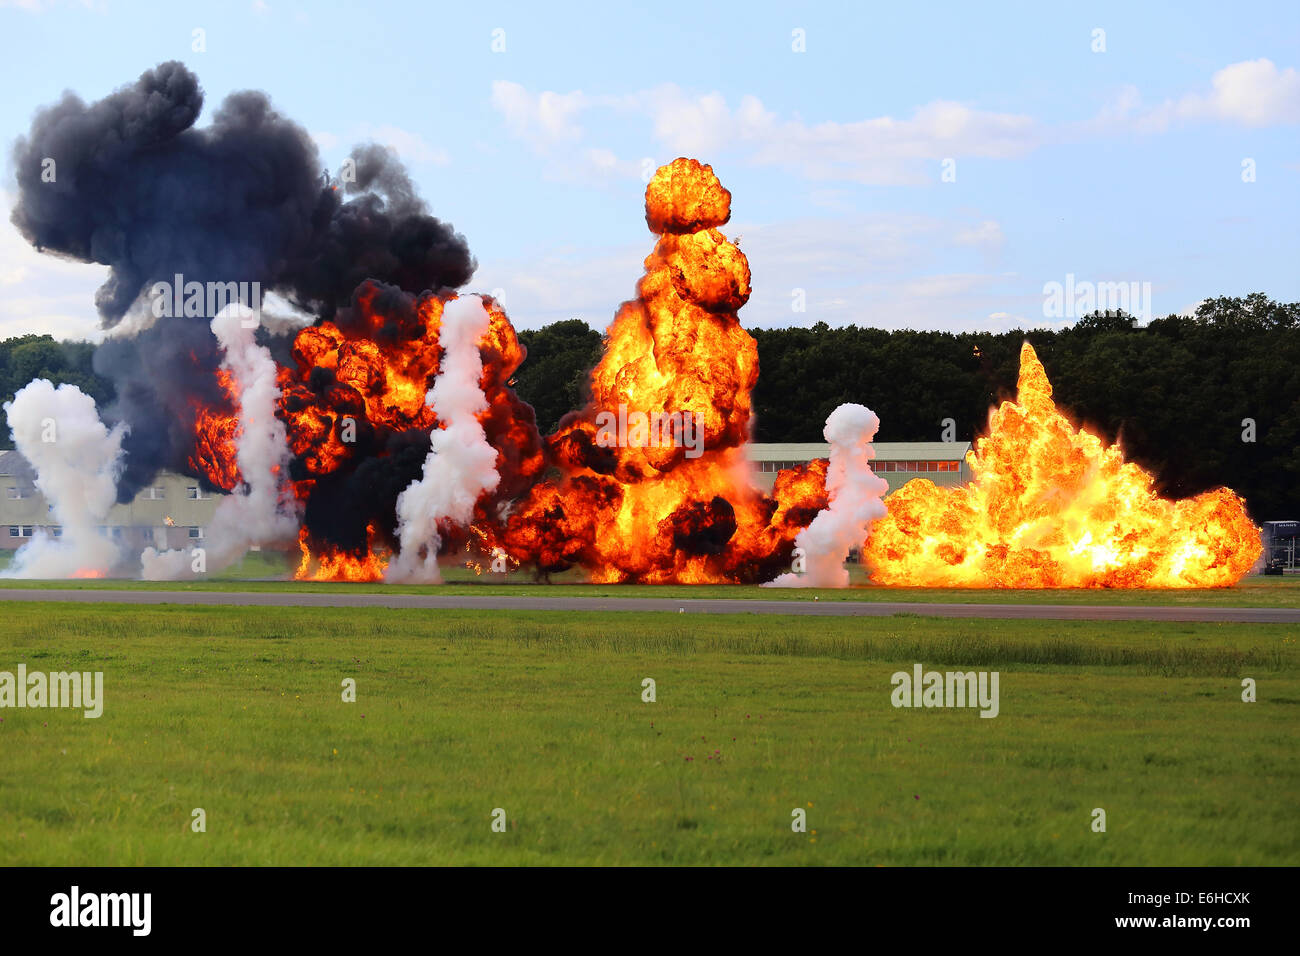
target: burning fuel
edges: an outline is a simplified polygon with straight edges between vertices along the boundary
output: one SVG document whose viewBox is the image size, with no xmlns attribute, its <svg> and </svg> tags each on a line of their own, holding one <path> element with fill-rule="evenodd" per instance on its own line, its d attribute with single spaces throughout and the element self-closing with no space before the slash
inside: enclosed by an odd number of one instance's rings
<svg viewBox="0 0 1300 956">
<path fill-rule="evenodd" d="M 211 444 L 215 460 L 223 461 L 232 478 L 233 493 L 222 499 L 214 515 L 201 562 L 192 550 L 179 549 L 161 552 L 149 547 L 140 556 L 145 579 L 168 579 L 221 570 L 242 558 L 253 545 L 274 544 L 293 540 L 298 524 L 293 500 L 285 482 L 289 451 L 284 424 L 276 417 L 277 367 L 268 350 L 256 343 L 252 323 L 245 318 L 247 308 L 228 306 L 212 321 L 212 329 L 225 353 L 219 373 L 231 391 L 238 410 L 222 419 L 218 439 Z M 233 464 L 229 461 L 231 444 L 235 448 Z"/>
<path fill-rule="evenodd" d="M 513 558 L 549 572 L 581 565 L 599 582 L 759 582 L 788 567 L 797 533 L 825 503 L 822 465 L 781 474 L 770 497 L 753 487 L 742 450 L 751 428 L 751 393 L 758 376 L 757 345 L 736 316 L 750 295 L 750 272 L 745 255 L 716 228 L 729 221 L 731 197 L 708 166 L 683 157 L 657 170 L 646 189 L 646 222 L 659 238 L 637 287 L 638 297 L 623 304 L 606 333 L 604 356 L 590 375 L 591 402 L 565 418 L 546 442 L 549 460 L 563 476 L 539 483 L 515 506 L 506 523 L 504 550 Z M 698 430 L 692 442 L 605 441 L 609 422 L 628 420 L 634 412 L 652 421 L 680 414 Z"/>
<path fill-rule="evenodd" d="M 776 583 L 845 585 L 844 555 L 862 542 L 875 581 L 890 585 L 1183 587 L 1232 584 L 1254 563 L 1260 542 L 1239 497 L 1224 488 L 1178 503 L 1157 497 L 1152 477 L 1061 415 L 1033 349 L 1024 348 L 1018 401 L 998 408 L 970 460 L 975 479 L 968 488 L 943 489 L 917 479 L 880 504 L 883 485 L 870 468 L 877 417 L 862 405 L 844 404 L 825 423 L 832 457 L 778 473 L 770 494 L 757 488 L 744 450 L 754 428 L 752 395 L 759 373 L 757 345 L 738 318 L 752 291 L 747 257 L 720 229 L 730 221 L 732 196 L 708 165 L 682 157 L 658 169 L 645 190 L 645 221 L 655 239 L 633 297 L 617 308 L 589 383 L 589 399 L 544 438 L 510 383 L 527 356 L 501 304 L 462 290 L 476 268 L 464 238 L 429 212 L 394 153 L 372 144 L 354 149 L 347 180 L 322 182 L 320 158 L 310 137 L 255 91 L 228 96 L 206 128 L 195 127 L 204 99 L 194 74 L 171 62 L 89 106 L 71 94 L 40 113 L 15 150 L 19 195 L 12 221 L 38 249 L 110 267 L 96 301 L 109 336 L 96 352 L 95 369 L 113 380 L 117 397 L 102 413 L 78 390 L 34 381 L 9 406 L 11 429 L 65 527 L 62 541 L 36 540 L 18 553 L 17 573 L 51 576 L 122 573 L 115 547 L 96 531 L 113 500 L 128 501 L 165 468 L 226 492 L 206 543 L 213 571 L 254 545 L 297 541 L 300 579 L 438 581 L 440 556 L 481 569 L 528 568 L 542 576 L 576 567 L 596 582 L 767 582 L 789 571 L 797 544 L 806 556 L 808 573 Z M 192 282 L 195 289 L 257 288 L 257 323 L 243 324 L 236 305 L 202 317 L 198 295 L 179 301 Z M 130 573 L 173 578 L 197 573 L 189 553 L 147 550 Z M 263 295 L 280 297 L 305 316 L 300 322 L 261 311 Z M 51 410 L 64 439 L 47 449 L 35 429 Z M 44 156 L 61 164 L 57 189 L 39 179 Z M 171 291 L 169 308 L 150 308 L 149 291 Z"/>
<path fill-rule="evenodd" d="M 441 538 L 439 522 L 462 528 L 471 524 L 479 497 L 495 489 L 501 480 L 495 468 L 497 456 L 477 416 L 487 410 L 489 404 L 479 384 L 483 369 L 478 341 L 490 329 L 490 316 L 477 298 L 469 297 L 449 302 L 443 312 L 442 337 L 445 342 L 445 361 L 425 402 L 439 412 L 444 421 L 430 433 L 431 446 L 421 476 L 397 497 L 398 533 L 401 551 L 387 570 L 387 580 L 414 583 L 437 583 L 441 580 L 437 561 Z"/>
<path fill-rule="evenodd" d="M 938 587 L 1009 588 L 1083 587 L 1150 588 L 1214 587 L 1232 584 L 1244 575 L 1261 553 L 1260 534 L 1247 515 L 1243 501 L 1229 489 L 1218 489 L 1181 501 L 1168 501 L 1155 494 L 1153 476 L 1123 458 L 1122 450 L 1071 424 L 1054 405 L 1049 379 L 1032 346 L 1022 346 L 1017 402 L 1005 402 L 990 415 L 989 431 L 967 458 L 974 477 L 967 487 L 941 488 L 926 479 L 914 479 L 887 499 L 888 515 L 873 527 L 864 552 L 874 580 L 881 584 Z"/>
</svg>

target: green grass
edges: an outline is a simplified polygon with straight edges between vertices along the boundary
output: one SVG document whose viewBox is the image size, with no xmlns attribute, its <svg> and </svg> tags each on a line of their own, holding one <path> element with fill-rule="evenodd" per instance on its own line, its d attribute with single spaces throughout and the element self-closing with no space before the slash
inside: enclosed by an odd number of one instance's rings
<svg viewBox="0 0 1300 956">
<path fill-rule="evenodd" d="M 1300 863 L 1295 738 L 1300 726 L 1300 658 L 1294 626 L 943 620 L 906 615 L 877 619 L 645 615 L 349 609 L 76 606 L 19 602 L 2 606 L 0 670 L 103 670 L 106 705 L 98 721 L 67 710 L 0 710 L 0 858 L 10 864 L 1046 864 L 1219 865 Z M 893 709 L 889 676 L 914 664 L 1000 671 L 1002 715 L 989 721 L 973 710 Z M 1243 676 L 1259 680 L 1259 703 L 1240 701 Z M 807 810 L 809 834 L 790 831 L 794 807 Z M 340 701 L 340 681 L 356 678 L 359 702 Z M 207 833 L 188 828 L 195 806 L 207 810 Z M 1107 810 L 1107 833 L 1089 830 L 1094 807 Z M 657 703 L 640 701 L 644 677 L 657 680 Z M 505 808 L 509 829 L 493 834 L 489 815 Z"/>
<path fill-rule="evenodd" d="M 1250 576 L 1234 587 L 1214 589 L 1154 590 L 1055 589 L 1051 590 L 983 590 L 879 587 L 869 584 L 860 565 L 849 565 L 853 586 L 845 589 L 777 589 L 743 585 L 599 585 L 586 583 L 578 570 L 554 576 L 544 584 L 525 571 L 514 571 L 502 580 L 493 575 L 476 576 L 471 570 L 456 566 L 442 569 L 446 583 L 433 586 L 366 583 L 301 582 L 289 580 L 293 571 L 285 557 L 271 552 L 253 552 L 241 564 L 198 581 L 159 582 L 113 579 L 34 581 L 0 578 L 0 588 L 103 590 L 260 591 L 303 593 L 358 592 L 497 596 L 501 595 L 571 597 L 637 597 L 786 600 L 872 601 L 927 603 L 1108 604 L 1112 605 L 1159 606 L 1300 607 L 1300 576 L 1280 577 Z"/>
</svg>

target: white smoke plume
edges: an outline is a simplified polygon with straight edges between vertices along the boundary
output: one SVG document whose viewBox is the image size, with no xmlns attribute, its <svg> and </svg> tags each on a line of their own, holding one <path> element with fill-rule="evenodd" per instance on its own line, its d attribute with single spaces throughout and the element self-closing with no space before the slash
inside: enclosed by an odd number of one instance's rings
<svg viewBox="0 0 1300 956">
<path fill-rule="evenodd" d="M 842 565 L 850 549 L 863 545 L 871 522 L 886 516 L 886 508 L 880 498 L 888 489 L 887 482 L 875 475 L 870 465 L 876 454 L 871 443 L 879 427 L 879 420 L 875 413 L 860 404 L 847 403 L 838 407 L 828 416 L 823 434 L 831 446 L 826 484 L 829 503 L 796 538 L 796 548 L 802 549 L 806 568 L 804 574 L 786 573 L 767 585 L 777 587 L 848 587 L 850 574 Z"/>
<path fill-rule="evenodd" d="M 219 502 L 202 549 L 158 551 L 151 547 L 141 553 L 142 577 L 151 580 L 168 580 L 218 571 L 240 560 L 252 546 L 291 540 L 297 533 L 298 517 L 284 483 L 290 455 L 284 423 L 274 415 L 280 390 L 276 380 L 277 365 L 266 348 L 255 342 L 256 323 L 250 309 L 236 303 L 223 309 L 210 324 L 224 352 L 222 367 L 230 371 L 234 380 L 238 408 L 237 461 L 243 485 Z"/>
<path fill-rule="evenodd" d="M 49 380 L 36 379 L 17 392 L 13 400 L 4 404 L 16 450 L 35 468 L 35 485 L 51 507 L 51 515 L 62 530 L 59 538 L 38 530 L 31 541 L 20 548 L 3 576 L 25 578 L 63 578 L 107 575 L 119 559 L 119 550 L 101 529 L 116 499 L 116 487 L 122 464 L 121 443 L 127 429 L 121 424 L 110 430 L 101 422 L 94 399 L 72 384 L 60 384 L 56 389 Z"/>
<path fill-rule="evenodd" d="M 496 469 L 496 451 L 488 442 L 477 415 L 489 407 L 480 385 L 482 362 L 477 342 L 489 330 L 490 318 L 478 296 L 464 296 L 448 302 L 443 311 L 440 341 L 444 353 L 440 370 L 425 401 L 435 409 L 442 427 L 431 430 L 431 449 L 425 461 L 422 477 L 403 490 L 397 501 L 399 552 L 388 567 L 385 580 L 412 583 L 439 583 L 441 579 L 437 563 L 439 520 L 465 526 L 472 520 L 475 503 L 483 492 L 495 490 L 501 478 Z"/>
</svg>

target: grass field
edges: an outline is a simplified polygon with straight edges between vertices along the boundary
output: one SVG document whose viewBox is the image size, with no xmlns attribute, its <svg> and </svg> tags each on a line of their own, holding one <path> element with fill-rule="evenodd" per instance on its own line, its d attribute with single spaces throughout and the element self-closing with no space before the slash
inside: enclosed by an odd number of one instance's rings
<svg viewBox="0 0 1300 956">
<path fill-rule="evenodd" d="M 778 589 L 741 585 L 598 585 L 585 583 L 577 571 L 554 576 L 550 583 L 541 583 L 525 572 L 515 571 L 508 575 L 477 575 L 463 567 L 444 568 L 445 584 L 432 586 L 367 583 L 302 582 L 290 580 L 293 571 L 283 557 L 272 553 L 252 553 L 240 564 L 202 580 L 178 582 L 155 582 L 114 579 L 39 581 L 0 578 L 0 588 L 220 591 L 334 592 L 345 591 L 460 595 L 464 594 L 532 596 L 706 598 L 789 600 L 869 601 L 928 603 L 1100 604 L 1129 605 L 1265 607 L 1300 607 L 1300 576 L 1276 577 L 1250 576 L 1234 587 L 1217 589 L 1151 590 L 1062 589 L 1044 590 L 980 590 L 877 587 L 869 583 L 860 565 L 849 565 L 853 586 L 845 589 Z"/>
<path fill-rule="evenodd" d="M 1300 727 L 1300 655 L 1293 626 L 944 620 L 906 615 L 878 619 L 625 615 L 349 609 L 76 606 L 19 602 L 0 609 L 0 670 L 103 670 L 106 702 L 99 720 L 68 710 L 0 709 L 0 858 L 9 864 L 1135 864 L 1295 864 L 1300 862 L 1300 775 L 1294 742 Z M 1000 716 L 981 720 L 976 710 L 894 709 L 889 675 L 919 662 L 928 667 L 1000 671 Z M 1241 702 L 1242 677 L 1258 680 L 1258 703 Z M 808 833 L 791 832 L 791 810 L 806 810 Z M 191 810 L 207 813 L 207 833 L 190 832 Z M 342 703 L 340 684 L 356 679 L 358 702 Z M 1107 833 L 1089 828 L 1096 807 L 1107 812 Z M 657 681 L 657 702 L 640 699 L 646 676 Z M 493 809 L 506 810 L 507 831 L 491 832 Z"/>
</svg>

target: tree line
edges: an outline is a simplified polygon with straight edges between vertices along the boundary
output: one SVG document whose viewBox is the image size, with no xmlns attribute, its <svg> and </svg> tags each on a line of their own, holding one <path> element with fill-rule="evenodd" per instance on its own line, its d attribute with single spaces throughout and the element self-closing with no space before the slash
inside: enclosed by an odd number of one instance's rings
<svg viewBox="0 0 1300 956">
<path fill-rule="evenodd" d="M 1044 364 L 1058 405 L 1073 422 L 1125 447 L 1126 456 L 1156 475 L 1161 493 L 1180 499 L 1225 484 L 1244 496 L 1256 521 L 1300 518 L 1300 303 L 1278 303 L 1259 293 L 1243 297 L 1222 297 L 1203 302 L 1192 316 L 1171 315 L 1142 325 L 1122 312 L 1095 312 L 1065 329 L 994 332 L 889 331 L 855 326 L 751 330 L 758 343 L 760 374 L 754 397 L 756 442 L 817 442 L 828 413 L 846 401 L 869 405 L 881 417 L 880 441 L 939 441 L 947 418 L 955 422 L 955 439 L 969 442 L 986 431 L 989 408 L 1015 397 L 1021 344 L 1028 339 Z M 552 431 L 562 414 L 581 405 L 587 371 L 601 355 L 601 336 L 577 319 L 519 334 L 530 353 L 518 375 L 518 392 L 535 407 L 542 431 Z"/>
<path fill-rule="evenodd" d="M 880 441 L 940 441 L 946 419 L 953 419 L 957 441 L 970 441 L 984 432 L 990 407 L 1014 397 L 1021 343 L 1031 341 L 1045 367 L 1061 410 L 1108 441 L 1120 440 L 1127 456 L 1157 476 L 1162 494 L 1181 498 L 1224 484 L 1243 494 L 1256 521 L 1300 518 L 1300 303 L 1280 303 L 1258 294 L 1206 300 L 1192 316 L 1172 315 L 1141 325 L 1125 313 L 1093 313 L 1065 329 L 994 332 L 889 331 L 855 326 L 751 330 L 758 344 L 761 373 L 754 397 L 757 442 L 819 442 L 826 415 L 844 401 L 865 403 L 881 417 Z M 517 393 L 534 407 L 542 433 L 553 431 L 563 415 L 586 402 L 587 373 L 601 357 L 602 335 L 577 318 L 518 333 L 529 354 L 514 380 Z M 92 372 L 92 345 L 30 335 L 0 341 L 0 395 L 5 400 L 34 377 L 76 384 L 103 405 L 114 397 L 110 384 Z M 6 426 L 0 444 L 12 448 Z"/>
</svg>

